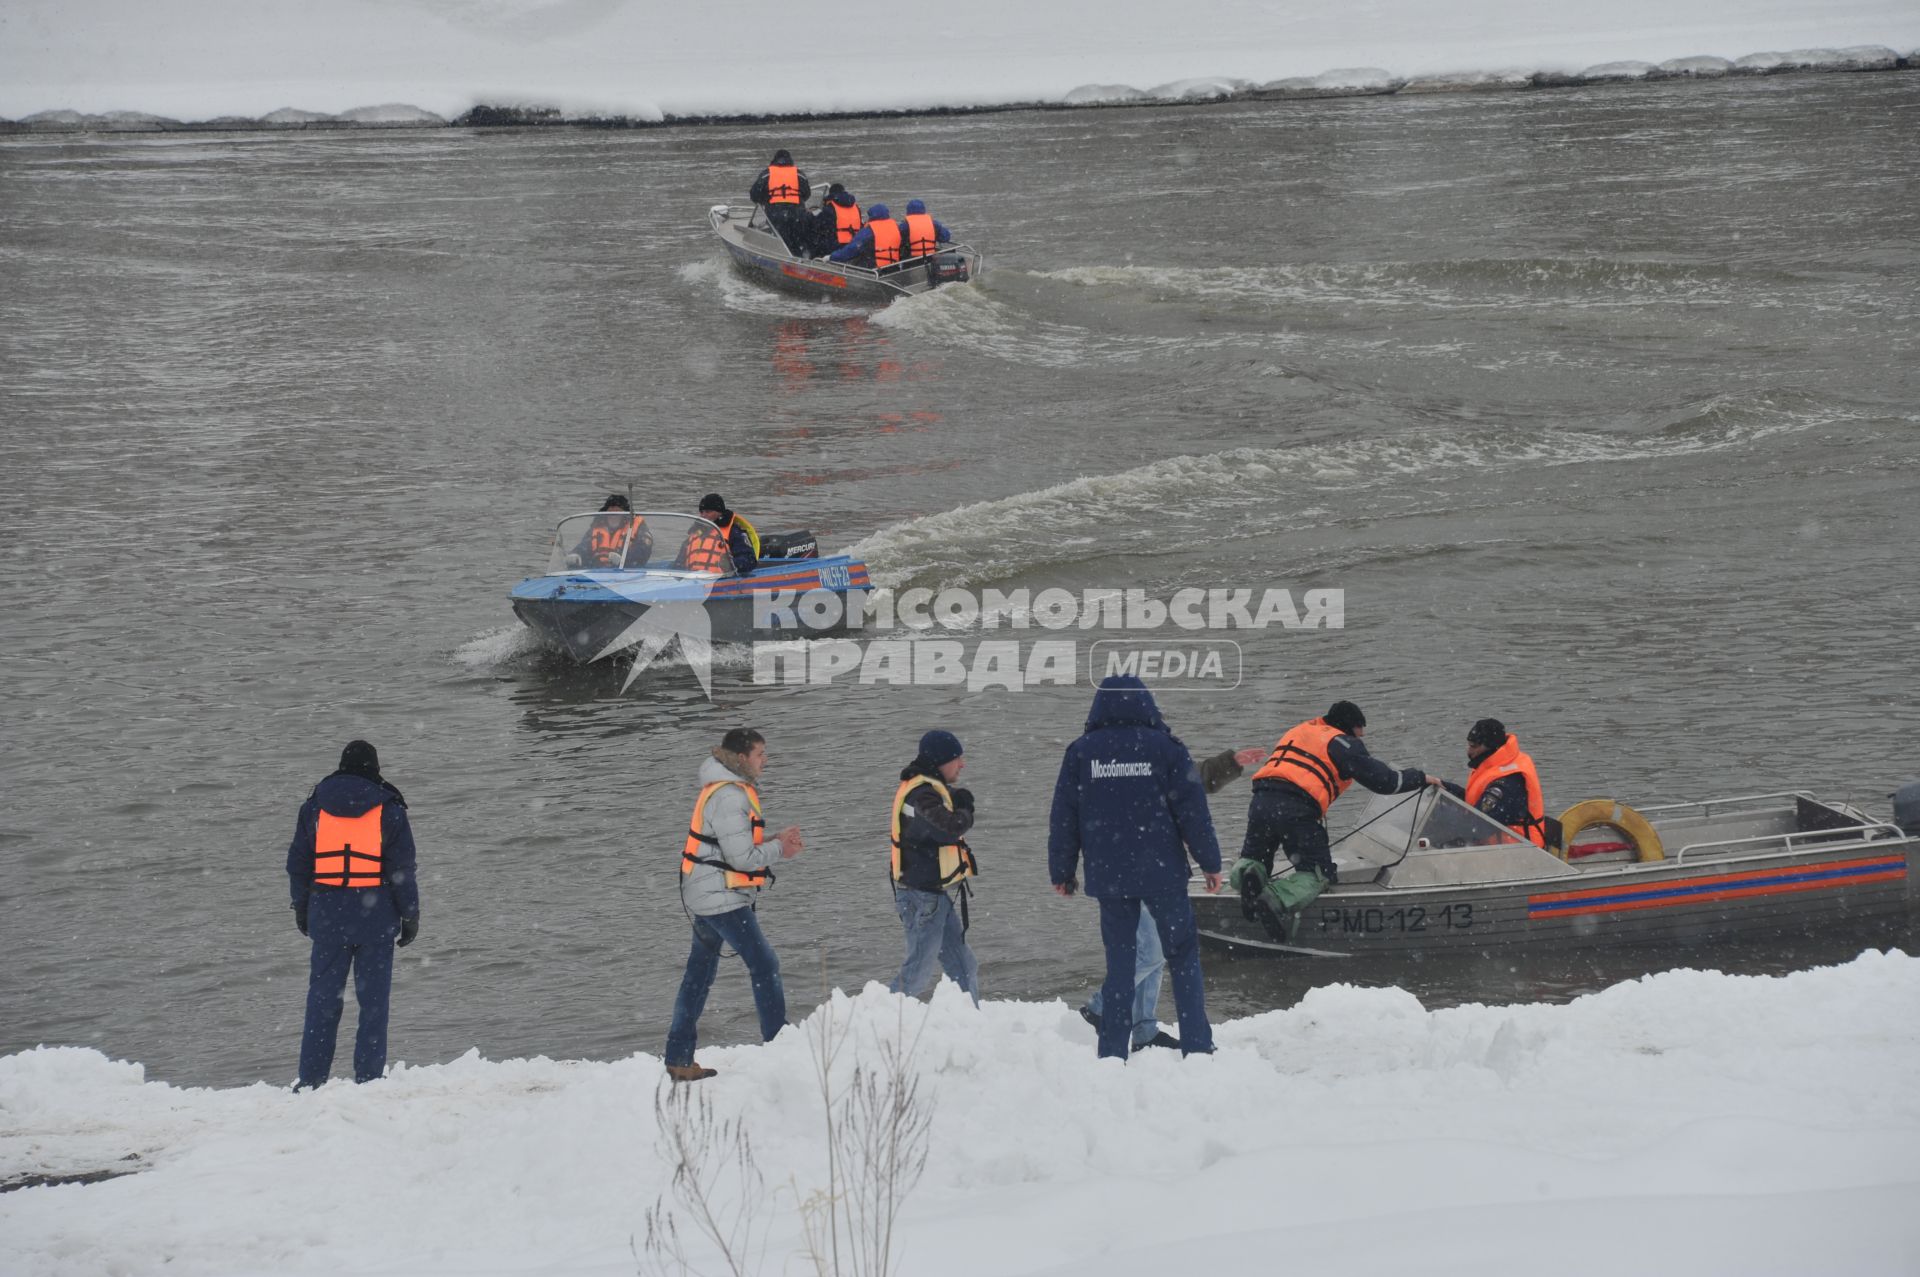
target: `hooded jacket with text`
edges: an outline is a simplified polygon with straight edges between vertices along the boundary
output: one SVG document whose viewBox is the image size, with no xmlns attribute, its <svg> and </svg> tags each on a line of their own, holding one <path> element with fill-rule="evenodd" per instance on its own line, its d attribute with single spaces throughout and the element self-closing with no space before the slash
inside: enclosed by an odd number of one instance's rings
<svg viewBox="0 0 1920 1277">
<path fill-rule="evenodd" d="M 1055 885 L 1073 880 L 1079 859 L 1085 857 L 1084 890 L 1095 898 L 1153 897 L 1185 891 L 1189 857 L 1206 873 L 1220 873 L 1221 855 L 1200 775 L 1186 746 L 1167 728 L 1149 691 L 1137 677 L 1123 675 L 1106 678 L 1097 690 L 1084 734 L 1066 748 L 1056 784 L 1050 821 L 1049 872 Z"/>
</svg>

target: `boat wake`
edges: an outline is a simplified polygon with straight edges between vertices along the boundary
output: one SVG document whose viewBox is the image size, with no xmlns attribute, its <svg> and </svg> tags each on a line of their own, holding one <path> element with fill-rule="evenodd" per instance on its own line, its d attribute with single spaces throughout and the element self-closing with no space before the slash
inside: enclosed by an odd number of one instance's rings
<svg viewBox="0 0 1920 1277">
<path fill-rule="evenodd" d="M 1390 513 L 1395 502 L 1433 502 L 1431 483 L 1409 493 L 1405 481 L 1414 475 L 1431 482 L 1462 474 L 1660 461 L 1736 448 L 1840 420 L 1846 414 L 1804 395 L 1720 395 L 1678 406 L 1632 435 L 1595 429 L 1550 428 L 1527 433 L 1511 423 L 1470 428 L 1439 426 L 1397 435 L 1172 457 L 1111 474 L 1077 478 L 1047 487 L 913 519 L 875 531 L 846 551 L 867 563 L 875 584 L 896 588 L 912 584 L 961 586 L 997 581 L 1053 563 L 1122 554 L 1137 558 L 1186 552 L 1284 522 L 1297 529 L 1331 520 L 1329 495 L 1369 490 L 1368 509 L 1376 516 Z"/>
<path fill-rule="evenodd" d="M 740 313 L 789 318 L 828 318 L 843 319 L 858 311 L 855 303 L 828 301 L 811 301 L 765 288 L 740 277 L 725 257 L 715 257 L 682 265 L 676 272 L 682 281 L 704 291 L 712 291 L 725 309 Z"/>
<path fill-rule="evenodd" d="M 1452 259 L 1418 262 L 1308 263 L 1249 268 L 1112 265 L 1069 267 L 1036 273 L 1036 278 L 1130 297 L 1144 303 L 1202 303 L 1231 306 L 1410 306 L 1431 309 L 1689 305 L 1733 301 L 1736 278 L 1751 287 L 1755 271 L 1721 265 L 1591 257 L 1587 258 Z M 1798 289 L 1806 282 L 1776 271 L 1779 292 Z"/>
</svg>

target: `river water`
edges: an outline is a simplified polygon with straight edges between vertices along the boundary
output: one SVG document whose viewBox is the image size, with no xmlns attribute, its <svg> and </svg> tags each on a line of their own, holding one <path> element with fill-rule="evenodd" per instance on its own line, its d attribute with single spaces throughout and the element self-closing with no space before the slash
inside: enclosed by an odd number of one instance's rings
<svg viewBox="0 0 1920 1277">
<path fill-rule="evenodd" d="M 1078 999 L 1098 977 L 1092 909 L 1047 892 L 1044 824 L 1059 751 L 1085 717 L 1087 687 L 755 686 L 743 660 L 722 667 L 710 703 L 684 665 L 654 670 L 625 692 L 617 671 L 577 672 L 526 641 L 505 591 L 542 565 L 552 523 L 628 483 L 642 508 L 684 509 L 714 488 L 766 528 L 808 527 L 897 587 L 1344 590 L 1344 629 L 1244 631 L 1242 685 L 1163 696 L 1171 725 L 1197 749 L 1262 743 L 1341 696 L 1365 706 L 1377 754 L 1461 778 L 1466 725 L 1501 716 L 1539 761 L 1552 810 L 1596 794 L 1643 803 L 1807 787 L 1872 807 L 1918 769 L 1920 330 L 1920 76 L 1883 74 L 1435 97 L 639 131 L 14 137 L 0 140 L 0 501 L 5 759 L 0 802 L 1 1052 L 45 1042 L 90 1045 L 195 1084 L 292 1077 L 306 956 L 286 909 L 282 858 L 298 804 L 351 736 L 371 738 L 409 800 L 420 845 L 426 924 L 398 966 L 392 1056 L 419 1064 L 463 1053 L 607 1057 L 660 1049 L 687 942 L 674 873 L 699 759 L 727 726 L 750 722 L 769 736 L 768 814 L 810 840 L 761 907 L 798 1012 L 829 987 L 890 977 L 901 945 L 884 875 L 885 803 L 920 731 L 939 724 L 966 741 L 983 865 L 972 930 L 990 996 Z M 733 277 L 703 228 L 707 205 L 737 199 L 776 144 L 870 200 L 917 196 L 990 259 L 985 281 L 870 312 L 764 294 Z M 1822 935 L 1809 950 L 1711 951 L 1385 976 L 1431 1002 L 1566 995 L 1673 961 L 1764 970 L 1848 956 L 1857 938 Z M 1208 959 L 1215 1015 L 1289 1004 L 1325 969 Z M 705 1040 L 751 1036 L 746 980 L 734 963 L 714 992 Z M 1229 850 L 1244 829 L 1244 786 L 1213 802 Z"/>
</svg>

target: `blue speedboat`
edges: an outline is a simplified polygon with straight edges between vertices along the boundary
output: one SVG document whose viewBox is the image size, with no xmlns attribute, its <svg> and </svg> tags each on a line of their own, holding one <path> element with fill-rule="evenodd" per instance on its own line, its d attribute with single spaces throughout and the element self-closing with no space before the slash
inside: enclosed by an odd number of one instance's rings
<svg viewBox="0 0 1920 1277">
<path fill-rule="evenodd" d="M 764 536 L 759 565 L 748 574 L 737 573 L 716 525 L 696 516 L 675 513 L 610 511 L 571 516 L 558 524 L 546 573 L 521 580 L 509 594 L 516 615 L 551 645 L 586 664 L 632 647 L 635 621 L 657 608 L 673 604 L 676 617 L 703 612 L 710 642 L 734 642 L 826 637 L 849 632 L 847 595 L 870 587 L 866 564 L 845 555 L 819 558 L 815 538 L 808 532 Z M 838 596 L 839 607 L 795 608 L 795 597 L 815 590 Z"/>
</svg>

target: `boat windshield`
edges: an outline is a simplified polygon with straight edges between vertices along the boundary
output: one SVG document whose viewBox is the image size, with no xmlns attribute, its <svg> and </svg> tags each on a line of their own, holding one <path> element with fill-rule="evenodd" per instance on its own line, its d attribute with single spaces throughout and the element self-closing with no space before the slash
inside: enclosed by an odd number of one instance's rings
<svg viewBox="0 0 1920 1277">
<path fill-rule="evenodd" d="M 1560 860 L 1442 789 L 1425 789 L 1411 794 L 1374 796 L 1354 828 L 1333 843 L 1333 853 L 1342 871 L 1363 866 L 1392 872 L 1380 880 L 1387 885 L 1405 886 L 1504 880 L 1517 877 L 1561 876 L 1575 871 Z"/>
<path fill-rule="evenodd" d="M 1342 860 L 1350 859 L 1381 865 L 1392 863 L 1414 850 L 1522 844 L 1528 841 L 1441 789 L 1426 789 L 1409 794 L 1374 795 L 1354 828 L 1337 841 L 1335 848 Z"/>
<path fill-rule="evenodd" d="M 586 569 L 694 573 L 725 577 L 736 573 L 723 533 L 706 519 L 675 513 L 608 511 L 571 516 L 558 524 L 547 568 L 549 575 Z"/>
</svg>

